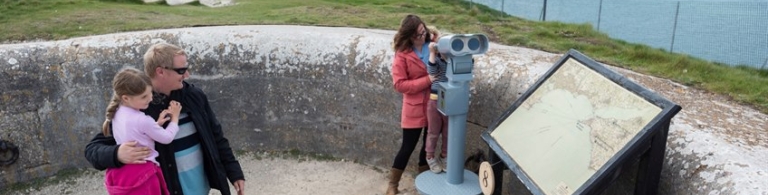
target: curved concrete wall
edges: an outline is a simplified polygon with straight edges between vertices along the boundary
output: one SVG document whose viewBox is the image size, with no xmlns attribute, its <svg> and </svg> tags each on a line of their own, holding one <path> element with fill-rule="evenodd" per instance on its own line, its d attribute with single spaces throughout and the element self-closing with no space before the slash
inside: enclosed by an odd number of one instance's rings
<svg viewBox="0 0 768 195">
<path fill-rule="evenodd" d="M 0 139 L 10 140 L 21 148 L 21 159 L 11 166 L 1 167 L 0 187 L 54 174 L 61 169 L 91 167 L 83 158 L 84 145 L 100 130 L 107 99 L 111 96 L 110 82 L 116 71 L 125 66 L 141 68 L 143 52 L 153 43 L 168 42 L 182 46 L 188 52 L 192 75 L 189 81 L 206 91 L 234 149 L 251 151 L 298 149 L 302 151 L 322 153 L 388 168 L 400 144 L 399 112 L 401 97 L 392 87 L 390 69 L 393 52 L 390 46 L 394 32 L 367 29 L 285 26 L 232 26 L 148 31 L 106 35 L 49 42 L 0 45 L 0 88 L 2 92 L 0 107 Z M 467 151 L 487 148 L 479 135 L 558 59 L 560 55 L 513 47 L 492 44 L 489 54 L 477 58 L 475 78 L 472 84 L 470 112 L 468 116 Z M 716 181 L 698 178 L 683 178 L 676 170 L 685 163 L 702 161 L 706 156 L 690 154 L 684 143 L 702 143 L 695 140 L 683 139 L 687 133 L 675 129 L 694 122 L 674 119 L 667 155 L 675 157 L 666 163 L 661 190 L 672 194 L 707 193 L 717 188 L 719 193 L 735 192 L 720 189 L 728 186 Z M 631 176 L 621 176 L 630 180 L 610 189 L 622 194 L 631 188 Z M 506 177 L 516 188 L 521 186 L 511 177 Z M 411 170 L 415 164 L 415 153 L 411 159 Z M 699 186 L 710 186 L 703 190 Z"/>
</svg>

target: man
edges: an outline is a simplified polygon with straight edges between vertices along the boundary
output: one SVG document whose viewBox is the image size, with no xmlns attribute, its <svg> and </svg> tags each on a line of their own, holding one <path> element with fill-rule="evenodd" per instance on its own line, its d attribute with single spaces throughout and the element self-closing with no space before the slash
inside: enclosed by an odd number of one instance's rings
<svg viewBox="0 0 768 195">
<path fill-rule="evenodd" d="M 231 149 L 228 141 L 224 136 L 220 125 L 209 105 L 207 97 L 202 90 L 184 81 L 189 75 L 186 54 L 179 46 L 163 43 L 150 46 L 144 56 L 144 69 L 151 79 L 153 87 L 153 99 L 149 106 L 144 113 L 156 119 L 163 110 L 167 108 L 171 100 L 181 102 L 182 108 L 178 125 L 180 129 L 173 141 L 169 145 L 156 143 L 155 147 L 159 154 L 156 159 L 159 163 L 169 190 L 170 194 L 196 194 L 207 195 L 211 188 L 217 189 L 224 195 L 230 195 L 227 179 L 231 181 L 238 195 L 244 194 L 244 175 L 240 166 Z M 145 163 L 144 159 L 149 155 L 149 149 L 132 142 L 117 145 L 112 135 L 108 137 L 99 132 L 85 148 L 85 155 L 88 161 L 98 170 L 120 167 L 127 164 Z"/>
</svg>

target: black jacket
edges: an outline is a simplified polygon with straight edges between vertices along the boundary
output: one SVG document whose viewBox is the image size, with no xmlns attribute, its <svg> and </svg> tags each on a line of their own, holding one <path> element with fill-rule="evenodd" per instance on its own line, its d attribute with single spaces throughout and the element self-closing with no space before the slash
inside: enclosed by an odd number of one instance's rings
<svg viewBox="0 0 768 195">
<path fill-rule="evenodd" d="M 228 141 L 224 136 L 220 125 L 209 105 L 207 97 L 203 91 L 184 81 L 184 87 L 179 90 L 172 91 L 170 96 L 164 100 L 152 102 L 144 112 L 156 119 L 162 110 L 168 107 L 170 100 L 175 100 L 180 102 L 182 106 L 182 112 L 187 113 L 192 120 L 198 133 L 203 154 L 205 172 L 211 188 L 218 189 L 224 195 L 230 195 L 227 179 L 231 181 L 244 180 L 244 175 L 240 166 L 231 149 Z M 100 132 L 88 144 L 85 149 L 85 157 L 96 169 L 101 170 L 108 168 L 116 168 L 124 165 L 117 159 L 118 146 L 112 136 L 106 137 Z M 159 162 L 169 190 L 172 195 L 183 194 L 179 181 L 172 145 L 167 145 L 155 142 L 155 148 L 160 155 L 155 159 Z"/>
</svg>

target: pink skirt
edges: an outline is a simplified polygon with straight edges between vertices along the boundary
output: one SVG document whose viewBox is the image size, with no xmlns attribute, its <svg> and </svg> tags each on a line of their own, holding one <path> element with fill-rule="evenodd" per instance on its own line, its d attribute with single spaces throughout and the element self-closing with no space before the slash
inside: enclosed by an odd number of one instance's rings
<svg viewBox="0 0 768 195">
<path fill-rule="evenodd" d="M 158 166 L 151 162 L 140 164 L 127 164 L 120 168 L 111 168 L 107 170 L 105 177 L 105 186 L 109 195 L 167 195 L 169 194 L 162 172 Z"/>
</svg>

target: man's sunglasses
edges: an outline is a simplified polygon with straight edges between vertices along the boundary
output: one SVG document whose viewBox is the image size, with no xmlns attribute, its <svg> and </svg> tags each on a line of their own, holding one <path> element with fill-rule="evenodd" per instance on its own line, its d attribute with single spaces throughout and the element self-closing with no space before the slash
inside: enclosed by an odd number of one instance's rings
<svg viewBox="0 0 768 195">
<path fill-rule="evenodd" d="M 176 68 L 162 67 L 165 69 L 172 70 L 181 75 L 185 74 L 189 68 L 190 67 Z"/>
</svg>

